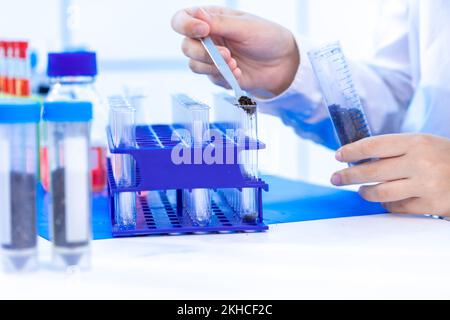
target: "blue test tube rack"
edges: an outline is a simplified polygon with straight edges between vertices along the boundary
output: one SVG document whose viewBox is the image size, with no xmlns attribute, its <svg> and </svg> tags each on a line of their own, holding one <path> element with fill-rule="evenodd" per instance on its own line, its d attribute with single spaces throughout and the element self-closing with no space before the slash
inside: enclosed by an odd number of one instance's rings
<svg viewBox="0 0 450 320">
<path fill-rule="evenodd" d="M 172 159 L 172 151 L 182 142 L 181 138 L 174 138 L 174 132 L 178 129 L 176 125 L 140 125 L 135 127 L 136 143 L 135 147 L 119 148 L 114 147 L 110 130 L 108 129 L 109 150 L 111 154 L 126 154 L 132 156 L 136 164 L 136 182 L 134 186 L 123 188 L 117 187 L 112 170 L 111 162 L 108 162 L 108 189 L 113 237 L 126 237 L 152 235 L 209 233 L 260 232 L 268 230 L 268 226 L 263 223 L 262 191 L 268 191 L 269 187 L 262 179 L 250 179 L 244 175 L 238 161 L 238 153 L 244 150 L 259 150 L 265 148 L 265 144 L 259 141 L 250 144 L 248 140 L 243 147 L 226 135 L 226 124 L 210 124 L 210 129 L 221 134 L 223 138 L 233 142 L 220 145 L 224 158 L 223 164 L 175 164 Z M 195 189 L 211 189 L 213 218 L 208 226 L 197 226 L 187 214 L 183 214 L 183 190 L 192 190 Z M 244 222 L 239 216 L 228 204 L 225 199 L 219 191 L 225 189 L 239 189 L 250 188 L 257 189 L 258 203 L 258 218 L 253 222 Z M 122 228 L 115 223 L 115 199 L 121 192 L 131 192 L 136 193 L 137 220 L 136 227 Z M 229 151 L 233 153 L 235 159 L 229 165 L 225 158 Z M 201 146 L 202 150 L 208 147 L 214 149 L 213 154 L 218 151 L 212 142 Z M 191 147 L 192 155 L 195 147 Z"/>
</svg>

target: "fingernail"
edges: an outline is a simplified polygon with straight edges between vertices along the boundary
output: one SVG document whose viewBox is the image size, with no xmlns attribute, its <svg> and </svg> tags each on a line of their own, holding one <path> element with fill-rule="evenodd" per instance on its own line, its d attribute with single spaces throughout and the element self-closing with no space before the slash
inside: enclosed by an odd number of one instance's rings
<svg viewBox="0 0 450 320">
<path fill-rule="evenodd" d="M 219 51 L 223 58 L 224 56 L 225 59 L 228 58 L 227 55 L 227 51 L 224 49 L 219 49 Z"/>
<path fill-rule="evenodd" d="M 331 183 L 335 186 L 340 186 L 342 185 L 342 181 L 341 176 L 337 173 L 336 173 L 332 176 L 331 181 Z"/>
<path fill-rule="evenodd" d="M 336 160 L 340 162 L 343 162 L 342 148 L 338 150 L 335 155 Z"/>
<path fill-rule="evenodd" d="M 199 37 L 203 37 L 207 35 L 208 29 L 206 25 L 202 24 L 199 24 L 194 27 L 193 32 L 194 36 Z"/>
</svg>

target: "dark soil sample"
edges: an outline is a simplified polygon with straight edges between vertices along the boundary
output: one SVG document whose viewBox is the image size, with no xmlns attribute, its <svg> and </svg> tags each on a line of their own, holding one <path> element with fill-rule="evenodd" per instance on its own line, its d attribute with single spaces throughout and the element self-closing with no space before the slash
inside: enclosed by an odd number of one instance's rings
<svg viewBox="0 0 450 320">
<path fill-rule="evenodd" d="M 238 101 L 239 103 L 239 107 L 240 107 L 250 115 L 252 115 L 256 112 L 256 108 L 255 107 L 257 104 L 250 98 L 246 96 L 241 96 Z"/>
<path fill-rule="evenodd" d="M 67 248 L 71 249 L 76 248 L 82 247 L 88 245 L 88 241 L 80 242 L 67 242 L 66 219 L 66 206 L 65 183 L 65 172 L 63 167 L 52 172 L 52 178 L 51 176 L 52 186 L 53 216 L 53 242 L 56 247 Z M 65 261 L 70 265 L 77 264 L 75 263 L 69 263 L 69 261 Z M 67 256 L 68 258 L 73 256 L 72 254 Z"/>
<path fill-rule="evenodd" d="M 357 108 L 353 108 L 349 109 L 343 108 L 339 105 L 332 105 L 328 107 L 328 108 L 339 139 L 341 144 L 342 145 L 346 145 L 360 140 L 371 136 L 370 135 L 368 124 L 366 122 L 363 112 Z"/>
<path fill-rule="evenodd" d="M 251 100 L 252 99 L 246 96 L 241 96 L 243 97 L 240 97 L 239 101 L 240 105 L 245 106 L 257 105 L 256 104 L 255 102 Z"/>
<path fill-rule="evenodd" d="M 256 223 L 258 215 L 256 214 L 245 214 L 242 218 L 242 220 L 243 222 L 248 224 L 252 224 Z"/>
<path fill-rule="evenodd" d="M 35 247 L 37 242 L 36 209 L 36 192 L 37 182 L 34 174 L 12 172 L 10 176 L 11 200 L 11 236 L 12 240 L 10 245 L 2 245 L 3 249 L 12 250 L 30 249 Z"/>
</svg>

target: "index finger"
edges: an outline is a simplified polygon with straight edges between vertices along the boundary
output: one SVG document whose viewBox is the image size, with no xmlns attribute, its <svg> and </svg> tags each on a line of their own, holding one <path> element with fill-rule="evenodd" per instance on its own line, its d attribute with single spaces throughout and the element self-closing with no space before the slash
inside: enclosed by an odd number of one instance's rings
<svg viewBox="0 0 450 320">
<path fill-rule="evenodd" d="M 341 162 L 351 163 L 374 158 L 387 158 L 398 157 L 406 154 L 411 144 L 412 135 L 406 134 L 394 134 L 392 135 L 386 135 L 367 138 L 342 147 L 336 152 L 336 159 Z"/>
<path fill-rule="evenodd" d="M 171 24 L 173 29 L 177 32 L 185 36 L 192 38 L 197 38 L 206 37 L 209 33 L 210 29 L 208 24 L 202 20 L 198 19 L 193 16 L 195 8 L 187 8 L 189 9 L 184 9 L 177 12 L 172 19 Z"/>
</svg>

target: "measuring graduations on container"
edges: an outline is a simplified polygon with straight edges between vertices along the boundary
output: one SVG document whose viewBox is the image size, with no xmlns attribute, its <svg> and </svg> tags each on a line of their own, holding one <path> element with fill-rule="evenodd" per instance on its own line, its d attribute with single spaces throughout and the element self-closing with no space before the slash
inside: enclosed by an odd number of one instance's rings
<svg viewBox="0 0 450 320">
<path fill-rule="evenodd" d="M 47 124 L 49 142 L 50 184 L 50 191 L 52 203 L 51 207 L 51 239 L 53 243 L 53 255 L 55 266 L 59 268 L 77 266 L 84 268 L 89 266 L 89 245 L 91 237 L 91 200 L 89 155 L 90 141 L 90 122 L 92 118 L 92 104 L 88 102 L 46 102 L 44 106 L 44 119 Z"/>
<path fill-rule="evenodd" d="M 364 113 L 360 98 L 357 93 L 348 64 L 339 43 L 332 43 L 318 50 L 312 51 L 308 53 L 310 60 L 319 83 L 338 138 L 341 145 L 346 145 L 371 136 L 370 129 Z"/>
<path fill-rule="evenodd" d="M 14 100 L 6 99 L 0 101 L 0 229 L 0 243 L 2 251 L 5 271 L 16 272 L 31 271 L 37 267 L 36 250 L 37 235 L 36 224 L 36 198 L 38 149 L 37 140 L 37 128 L 40 118 L 40 104 L 30 100 Z"/>
</svg>

